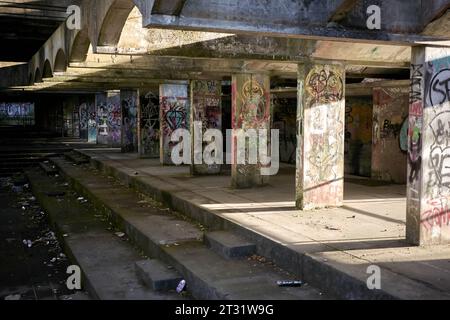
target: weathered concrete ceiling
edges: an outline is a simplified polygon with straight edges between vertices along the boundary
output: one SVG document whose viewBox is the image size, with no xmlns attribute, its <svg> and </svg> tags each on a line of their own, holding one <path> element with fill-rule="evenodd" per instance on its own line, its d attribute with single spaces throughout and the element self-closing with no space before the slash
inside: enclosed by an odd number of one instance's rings
<svg viewBox="0 0 450 320">
<path fill-rule="evenodd" d="M 288 0 L 271 1 L 253 0 L 223 0 L 219 1 L 199 0 L 139 0 L 140 8 L 152 9 L 143 11 L 143 21 L 145 27 L 161 27 L 194 30 L 239 33 L 254 33 L 262 35 L 303 38 L 310 38 L 318 40 L 355 40 L 367 42 L 388 42 L 400 44 L 410 44 L 432 39 L 418 34 L 424 30 L 428 23 L 434 19 L 450 6 L 450 0 L 332 0 L 300 0 L 296 1 Z M 367 30 L 367 8 L 371 5 L 377 5 L 381 7 L 382 17 L 381 21 L 382 27 L 380 31 Z M 175 9 L 169 11 L 170 6 Z"/>
<path fill-rule="evenodd" d="M 345 31 L 339 41 L 333 38 L 307 39 L 302 37 L 270 36 L 258 34 L 239 34 L 189 30 L 174 30 L 165 28 L 143 28 L 146 14 L 183 16 L 188 8 L 201 0 L 176 1 L 172 0 L 157 1 L 137 0 L 104 0 L 100 1 L 82 0 L 82 30 L 68 30 L 63 23 L 32 59 L 21 84 L 38 82 L 33 88 L 40 90 L 49 88 L 66 90 L 72 87 L 77 90 L 84 87 L 91 89 L 98 85 L 99 90 L 110 83 L 111 88 L 139 86 L 166 80 L 180 80 L 214 78 L 226 78 L 237 72 L 265 72 L 276 78 L 296 79 L 296 64 L 312 59 L 319 61 L 336 61 L 346 64 L 347 78 L 357 81 L 365 78 L 408 79 L 412 43 L 382 42 L 369 42 L 365 39 L 349 42 L 345 35 L 346 27 L 339 29 Z M 316 8 L 312 1 L 297 1 L 297 5 L 307 5 L 308 13 L 317 12 L 317 16 L 301 15 L 290 23 L 304 22 L 319 26 L 327 20 L 331 25 L 342 24 L 357 26 L 357 14 L 366 3 L 362 0 L 330 0 L 325 7 Z M 438 0 L 423 8 L 423 21 L 433 21 L 428 28 L 435 28 L 428 34 L 435 35 L 437 29 L 445 23 L 445 9 L 449 1 Z M 266 0 L 259 1 L 268 5 L 264 10 L 257 6 L 255 13 L 244 15 L 240 13 L 236 16 L 230 15 L 227 19 L 239 17 L 251 22 L 253 18 L 276 13 L 269 10 L 274 2 Z M 389 26 L 393 29 L 402 26 L 406 32 L 411 31 L 416 22 L 404 24 L 399 20 Z M 209 5 L 231 4 L 237 1 L 225 0 L 221 1 L 208 1 Z M 405 1 L 393 0 L 398 9 L 405 7 Z M 246 0 L 239 3 L 245 7 L 257 0 Z M 224 12 L 215 12 L 218 18 Z M 280 14 L 289 14 L 283 9 Z"/>
<path fill-rule="evenodd" d="M 0 1 L 0 36 L 1 42 L 0 61 L 28 61 L 39 49 L 67 17 L 66 11 L 68 6 L 80 1 L 66 0 L 8 0 L 4 1 Z"/>
</svg>

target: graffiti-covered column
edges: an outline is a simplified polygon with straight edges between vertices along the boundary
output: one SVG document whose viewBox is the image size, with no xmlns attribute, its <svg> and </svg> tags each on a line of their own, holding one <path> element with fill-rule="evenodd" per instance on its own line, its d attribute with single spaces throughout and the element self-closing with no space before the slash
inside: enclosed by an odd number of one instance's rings
<svg viewBox="0 0 450 320">
<path fill-rule="evenodd" d="M 98 144 L 105 145 L 112 147 L 121 147 L 121 114 L 120 95 L 120 91 L 107 91 L 109 92 L 96 94 L 96 100 L 98 132 L 97 139 Z"/>
<path fill-rule="evenodd" d="M 345 69 L 340 65 L 330 64 L 326 65 L 307 63 L 299 66 L 298 79 L 298 105 L 297 122 L 298 138 L 296 180 L 296 203 L 298 208 L 304 210 L 319 208 L 342 206 L 343 200 L 344 158 L 345 136 Z"/>
<path fill-rule="evenodd" d="M 408 242 L 419 245 L 450 243 L 450 48 L 422 47 L 413 47 L 411 70 L 411 86 L 409 116 L 408 143 L 408 177 L 407 200 L 407 219 L 406 234 Z"/>
<path fill-rule="evenodd" d="M 206 81 L 202 80 L 193 80 L 190 85 L 191 87 L 191 119 L 190 123 L 191 129 L 191 141 L 192 145 L 191 150 L 192 159 L 191 164 L 191 175 L 198 175 L 219 174 L 221 171 L 221 162 L 217 163 L 214 158 L 223 154 L 223 140 L 222 144 L 218 143 L 215 145 L 222 147 L 221 150 L 212 150 L 210 155 L 208 155 L 208 159 L 204 159 L 204 153 L 208 145 L 208 141 L 214 138 L 205 136 L 208 130 L 219 130 L 221 137 L 222 123 L 221 94 L 221 81 L 210 80 Z M 223 156 L 221 156 L 221 161 L 223 161 Z"/>
<path fill-rule="evenodd" d="M 173 164 L 171 155 L 174 144 L 171 142 L 172 134 L 176 129 L 189 129 L 189 111 L 188 88 L 188 84 L 162 84 L 160 87 L 160 128 L 161 126 L 160 135 L 160 156 L 161 164 L 166 165 L 171 165 Z"/>
<path fill-rule="evenodd" d="M 138 111 L 138 121 L 139 127 L 138 131 L 139 141 L 139 153 L 141 158 L 160 158 L 160 119 L 159 96 L 150 91 L 141 95 Z"/>
<path fill-rule="evenodd" d="M 121 149 L 123 153 L 133 153 L 138 152 L 138 120 L 139 98 L 139 90 L 121 90 L 121 112 L 122 116 L 121 137 Z"/>
<path fill-rule="evenodd" d="M 232 126 L 233 132 L 231 144 L 232 176 L 232 187 L 237 188 L 247 188 L 267 184 L 269 176 L 261 174 L 262 166 L 258 158 L 258 147 L 259 143 L 258 130 L 263 129 L 270 133 L 272 117 L 270 94 L 270 76 L 262 74 L 235 74 L 232 78 Z"/>
</svg>

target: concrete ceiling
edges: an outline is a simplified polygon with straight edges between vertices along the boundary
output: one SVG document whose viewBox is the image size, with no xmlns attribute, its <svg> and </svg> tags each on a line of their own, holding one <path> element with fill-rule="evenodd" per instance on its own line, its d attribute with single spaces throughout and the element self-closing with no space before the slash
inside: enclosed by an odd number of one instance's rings
<svg viewBox="0 0 450 320">
<path fill-rule="evenodd" d="M 78 0 L 0 0 L 0 36 L 1 42 L 0 57 L 0 61 L 29 61 L 33 54 L 35 54 L 44 43 L 67 17 L 66 11 L 69 5 L 77 3 Z"/>
</svg>

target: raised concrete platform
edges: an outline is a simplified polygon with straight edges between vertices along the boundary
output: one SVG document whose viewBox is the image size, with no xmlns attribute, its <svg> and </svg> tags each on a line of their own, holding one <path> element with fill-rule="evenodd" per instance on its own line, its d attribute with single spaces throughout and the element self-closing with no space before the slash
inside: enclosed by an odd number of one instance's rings
<svg viewBox="0 0 450 320">
<path fill-rule="evenodd" d="M 257 244 L 257 253 L 271 259 L 278 265 L 325 291 L 343 298 L 450 299 L 450 246 L 441 246 L 429 248 L 411 247 L 405 243 L 405 187 L 397 185 L 373 187 L 357 183 L 345 183 L 345 207 L 304 213 L 294 208 L 294 172 L 292 167 L 283 167 L 278 175 L 272 178 L 269 186 L 257 189 L 235 190 L 229 188 L 230 178 L 226 176 L 200 177 L 190 177 L 188 167 L 161 167 L 157 160 L 140 159 L 134 154 L 122 154 L 117 151 L 86 150 L 80 152 L 91 158 L 91 165 L 116 178 L 142 193 L 147 194 L 198 221 L 212 230 L 230 230 Z M 367 267 L 373 264 L 380 266 L 382 271 L 382 290 L 367 290 Z"/>
<path fill-rule="evenodd" d="M 97 212 L 101 213 L 117 228 L 124 231 L 137 247 L 152 259 L 157 259 L 175 268 L 187 282 L 188 292 L 196 299 L 242 299 L 247 300 L 254 299 L 258 300 L 267 299 L 331 299 L 333 295 L 318 290 L 311 285 L 300 288 L 282 288 L 277 285 L 278 280 L 295 280 L 295 276 L 270 263 L 259 261 L 256 256 L 248 260 L 227 260 L 207 247 L 203 241 L 204 237 L 205 227 L 165 207 L 135 190 L 129 188 L 118 181 L 86 165 L 82 166 L 77 166 L 63 158 L 52 158 L 53 163 L 60 169 L 61 176 L 66 177 L 75 191 L 90 201 Z M 245 283 L 245 288 L 238 284 Z"/>
<path fill-rule="evenodd" d="M 252 243 L 241 237 L 229 232 L 223 231 L 216 231 L 205 234 L 205 241 L 211 249 L 227 259 L 235 259 L 244 258 L 252 255 L 256 253 L 256 245 Z"/>
</svg>

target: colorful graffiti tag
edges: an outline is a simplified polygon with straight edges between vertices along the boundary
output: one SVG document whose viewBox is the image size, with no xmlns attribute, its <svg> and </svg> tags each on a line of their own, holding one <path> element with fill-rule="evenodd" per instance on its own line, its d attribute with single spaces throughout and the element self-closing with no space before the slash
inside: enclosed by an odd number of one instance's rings
<svg viewBox="0 0 450 320">
<path fill-rule="evenodd" d="M 209 129 L 215 129 L 222 130 L 222 124 L 221 93 L 221 81 L 204 81 L 199 80 L 191 82 L 191 104 L 192 108 L 191 117 L 191 126 L 193 126 L 194 122 L 202 122 L 202 135 Z M 221 167 L 220 165 L 214 165 L 192 164 L 191 169 L 191 174 L 215 174 L 220 173 Z M 207 144 L 203 143 L 203 151 Z M 193 132 L 193 128 L 191 128 L 191 132 Z"/>
<path fill-rule="evenodd" d="M 173 145 L 171 138 L 173 132 L 178 129 L 189 129 L 189 114 L 188 91 L 188 85 L 183 85 L 165 84 L 160 86 L 160 113 L 161 139 L 162 139 L 161 143 L 162 149 L 160 150 L 161 160 L 161 164 L 172 164 L 171 156 Z"/>
<path fill-rule="evenodd" d="M 121 96 L 122 104 L 121 102 L 122 120 L 122 152 L 138 152 L 138 134 L 137 130 L 138 112 L 138 102 L 139 96 L 138 91 L 122 91 Z"/>
<path fill-rule="evenodd" d="M 401 139 L 406 140 L 407 134 L 401 136 L 402 128 L 408 116 L 409 100 L 409 88 L 393 87 L 387 88 L 373 88 L 373 112 L 374 136 L 372 150 L 372 160 L 371 177 L 375 179 L 398 183 L 406 183 L 406 163 L 407 155 L 401 148 Z"/>
<path fill-rule="evenodd" d="M 159 158 L 160 154 L 160 130 L 159 107 L 159 97 L 151 92 L 149 92 L 141 97 L 140 106 L 140 153 L 141 157 Z"/>
<path fill-rule="evenodd" d="M 0 124 L 7 125 L 33 125 L 35 121 L 34 117 L 35 117 L 35 103 L 24 103 L 6 102 L 8 103 L 2 102 L 4 103 L 0 103 Z"/>
</svg>

